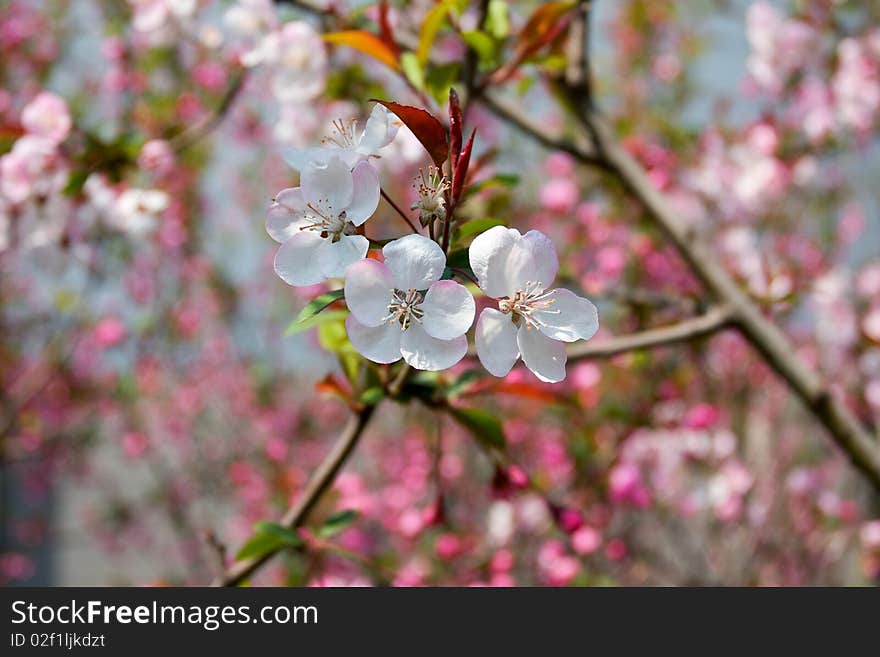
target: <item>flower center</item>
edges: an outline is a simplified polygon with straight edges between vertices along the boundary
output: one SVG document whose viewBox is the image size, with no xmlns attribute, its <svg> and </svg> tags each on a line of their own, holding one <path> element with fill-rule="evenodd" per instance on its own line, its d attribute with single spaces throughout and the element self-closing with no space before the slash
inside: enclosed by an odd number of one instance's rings
<svg viewBox="0 0 880 657">
<path fill-rule="evenodd" d="M 407 330 L 413 320 L 421 324 L 424 313 L 420 306 L 424 299 L 420 292 L 414 289 L 410 289 L 406 291 L 395 289 L 392 292 L 392 300 L 387 307 L 389 314 L 383 320 L 383 322 L 399 323 L 401 327 L 401 332 Z"/>
<path fill-rule="evenodd" d="M 432 165 L 427 170 L 419 169 L 419 175 L 415 179 L 413 186 L 419 194 L 419 198 L 411 205 L 411 209 L 419 210 L 421 224 L 425 226 L 444 217 L 446 205 L 445 193 L 450 188 L 450 184 L 437 168 Z"/>
<path fill-rule="evenodd" d="M 337 214 L 334 212 L 321 211 L 310 204 L 307 206 L 314 214 L 308 218 L 313 219 L 313 223 L 303 226 L 300 230 L 309 230 L 320 233 L 321 238 L 329 239 L 334 243 L 339 241 L 342 236 L 348 236 L 356 234 L 356 227 L 348 220 L 345 210 Z"/>
<path fill-rule="evenodd" d="M 356 120 L 345 121 L 341 119 L 337 119 L 331 122 L 333 130 L 331 134 L 322 139 L 322 143 L 331 143 L 343 149 L 354 147 L 357 143 L 356 132 Z"/>
<path fill-rule="evenodd" d="M 542 282 L 526 282 L 525 288 L 516 292 L 513 297 L 504 297 L 499 300 L 499 310 L 505 314 L 510 314 L 515 325 L 519 326 L 524 322 L 527 328 L 545 326 L 547 325 L 535 316 L 536 311 L 553 314 L 559 314 L 559 310 L 548 310 L 556 300 L 551 298 L 552 292 L 545 292 Z"/>
</svg>

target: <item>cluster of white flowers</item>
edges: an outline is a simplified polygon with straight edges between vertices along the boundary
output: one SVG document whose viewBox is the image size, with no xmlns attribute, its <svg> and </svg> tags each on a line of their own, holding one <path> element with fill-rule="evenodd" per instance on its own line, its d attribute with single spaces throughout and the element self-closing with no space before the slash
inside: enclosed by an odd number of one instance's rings
<svg viewBox="0 0 880 657">
<path fill-rule="evenodd" d="M 419 370 L 442 370 L 457 364 L 468 352 L 467 333 L 474 321 L 476 305 L 470 290 L 448 277 L 446 253 L 436 241 L 415 233 L 387 243 L 382 250 L 382 260 L 367 258 L 370 243 L 360 228 L 374 213 L 378 205 L 381 184 L 372 160 L 393 140 L 401 122 L 382 105 L 376 105 L 361 132 L 352 124 L 337 123 L 336 132 L 322 147 L 287 150 L 285 160 L 300 172 L 300 186 L 279 191 L 267 212 L 266 225 L 269 235 L 281 244 L 275 258 L 275 272 L 290 285 L 305 286 L 344 276 L 344 296 L 350 312 L 345 324 L 351 345 L 364 357 L 376 363 L 392 363 L 401 359 Z M 494 376 L 505 377 L 519 358 L 541 381 L 558 382 L 565 378 L 566 343 L 591 338 L 599 328 L 596 306 L 567 290 L 549 288 L 559 269 L 555 248 L 545 234 L 532 230 L 523 235 L 515 229 L 497 226 L 474 238 L 469 250 L 470 266 L 484 295 L 497 301 L 497 308 L 485 308 L 479 316 L 475 336 L 477 353 L 485 368 Z M 425 194 L 437 193 L 424 184 Z"/>
</svg>

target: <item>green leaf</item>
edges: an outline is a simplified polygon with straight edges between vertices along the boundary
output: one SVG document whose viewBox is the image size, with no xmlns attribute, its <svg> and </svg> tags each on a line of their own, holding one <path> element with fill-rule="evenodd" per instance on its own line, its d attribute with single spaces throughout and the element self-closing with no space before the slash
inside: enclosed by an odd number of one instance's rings
<svg viewBox="0 0 880 657">
<path fill-rule="evenodd" d="M 319 342 L 323 348 L 332 353 L 342 354 L 349 353 L 353 350 L 348 339 L 345 327 L 344 322 L 338 319 L 331 321 L 319 324 L 317 333 Z"/>
<path fill-rule="evenodd" d="M 284 335 L 289 336 L 297 334 L 313 328 L 322 324 L 336 320 L 344 320 L 349 314 L 347 310 L 338 310 L 334 311 L 330 311 L 315 315 L 303 321 L 295 320 L 289 324 L 285 331 Z"/>
<path fill-rule="evenodd" d="M 495 60 L 496 48 L 496 44 L 488 35 L 478 30 L 463 32 L 462 37 L 467 45 L 476 52 L 481 62 L 486 63 L 490 63 Z"/>
<path fill-rule="evenodd" d="M 66 184 L 62 191 L 65 195 L 73 197 L 78 195 L 82 190 L 89 175 L 89 171 L 82 169 L 74 169 L 70 173 Z"/>
<path fill-rule="evenodd" d="M 261 557 L 287 547 L 302 547 L 305 541 L 294 531 L 272 522 L 262 521 L 255 524 L 255 533 L 239 550 L 236 554 L 236 559 L 241 560 Z"/>
<path fill-rule="evenodd" d="M 419 63 L 422 67 L 427 63 L 430 56 L 430 52 L 438 32 L 442 27 L 447 17 L 450 12 L 458 12 L 461 4 L 458 0 L 444 0 L 431 9 L 426 15 L 421 24 L 418 44 L 416 56 Z"/>
<path fill-rule="evenodd" d="M 400 60 L 403 71 L 408 81 L 418 90 L 424 90 L 425 86 L 425 81 L 422 63 L 417 58 L 412 52 L 404 52 L 401 56 Z"/>
<path fill-rule="evenodd" d="M 502 40 L 508 36 L 509 32 L 508 7 L 506 0 L 490 0 L 488 6 L 486 19 L 484 24 L 486 29 L 495 39 Z"/>
<path fill-rule="evenodd" d="M 452 268 L 465 268 L 470 269 L 469 255 L 468 248 L 461 248 L 450 253 L 447 257 L 447 267 Z"/>
<path fill-rule="evenodd" d="M 360 396 L 359 401 L 364 404 L 369 406 L 373 406 L 380 402 L 385 396 L 385 391 L 380 386 L 374 386 L 365 390 Z"/>
<path fill-rule="evenodd" d="M 449 412 L 455 420 L 465 428 L 482 444 L 486 447 L 504 449 L 506 442 L 502 425 L 499 419 L 490 413 L 479 409 L 450 408 Z"/>
<path fill-rule="evenodd" d="M 459 78 L 461 66 L 459 62 L 451 62 L 446 64 L 431 66 L 428 70 L 426 76 L 426 85 L 433 98 L 440 104 L 444 103 L 448 97 L 451 88 Z"/>
<path fill-rule="evenodd" d="M 496 226 L 502 225 L 506 225 L 504 221 L 497 218 L 487 217 L 487 218 L 472 220 L 460 226 L 457 230 L 457 238 L 464 238 L 484 232 Z"/>
<path fill-rule="evenodd" d="M 340 299 L 344 298 L 344 289 L 338 289 L 322 294 L 310 301 L 300 312 L 294 322 L 296 323 L 305 321 L 319 313 L 331 304 Z"/>
<path fill-rule="evenodd" d="M 467 191 L 472 194 L 494 186 L 498 186 L 513 187 L 517 185 L 519 181 L 519 177 L 514 174 L 498 174 L 489 178 L 470 184 Z"/>
<path fill-rule="evenodd" d="M 460 375 L 453 383 L 449 385 L 446 391 L 447 398 L 453 398 L 465 392 L 484 376 L 479 370 L 467 370 Z"/>
<path fill-rule="evenodd" d="M 300 547 L 304 545 L 304 541 L 295 530 L 283 526 L 277 523 L 268 521 L 260 521 L 255 524 L 255 528 L 258 532 L 271 535 L 276 537 L 286 545 L 292 547 Z"/>
<path fill-rule="evenodd" d="M 344 510 L 330 516 L 317 530 L 317 534 L 323 538 L 329 538 L 338 534 L 347 528 L 353 522 L 358 518 L 359 512 L 355 510 Z"/>
</svg>

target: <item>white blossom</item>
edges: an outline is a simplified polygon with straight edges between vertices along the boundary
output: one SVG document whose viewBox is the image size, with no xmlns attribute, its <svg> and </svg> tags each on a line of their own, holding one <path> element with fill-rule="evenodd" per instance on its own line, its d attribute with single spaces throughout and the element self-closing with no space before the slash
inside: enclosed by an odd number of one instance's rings
<svg viewBox="0 0 880 657">
<path fill-rule="evenodd" d="M 520 356 L 528 368 L 542 381 L 557 382 L 565 378 L 566 353 L 564 343 L 592 337 L 598 329 L 598 313 L 593 303 L 565 289 L 548 289 L 558 270 L 557 254 L 551 242 L 543 233 L 533 230 L 521 236 L 518 230 L 497 226 L 475 238 L 469 249 L 470 263 L 481 288 L 487 296 L 498 300 L 498 309 L 487 308 L 482 311 L 476 326 L 476 347 L 481 362 L 492 375 L 503 377 L 508 373 Z"/>
<path fill-rule="evenodd" d="M 473 297 L 462 285 L 450 280 L 440 280 L 446 266 L 446 257 L 437 243 L 421 235 L 412 234 L 388 243 L 383 249 L 384 263 L 367 258 L 349 267 L 346 273 L 345 298 L 351 312 L 346 321 L 348 336 L 355 349 L 367 359 L 380 363 L 392 363 L 402 358 L 412 367 L 422 370 L 443 370 L 457 363 L 468 352 L 465 334 L 473 322 L 475 307 Z"/>
<path fill-rule="evenodd" d="M 286 149 L 283 153 L 283 157 L 289 165 L 300 171 L 320 163 L 330 157 L 339 157 L 353 167 L 358 163 L 380 155 L 380 150 L 392 142 L 401 124 L 400 120 L 383 106 L 378 104 L 373 109 L 362 131 L 358 132 L 356 122 L 338 120 L 333 123 L 333 134 L 325 138 L 323 147 L 293 148 Z"/>
<path fill-rule="evenodd" d="M 349 166 L 336 156 L 330 156 L 321 164 L 305 168 L 301 173 L 301 186 L 284 190 L 277 195 L 267 214 L 266 227 L 270 236 L 282 244 L 275 257 L 275 272 L 288 284 L 298 286 L 314 285 L 330 278 L 342 276 L 348 266 L 365 257 L 369 247 L 368 238 L 358 234 L 356 228 L 365 222 L 375 211 L 379 198 L 379 180 L 375 170 L 369 163 L 363 162 L 350 172 Z"/>
</svg>

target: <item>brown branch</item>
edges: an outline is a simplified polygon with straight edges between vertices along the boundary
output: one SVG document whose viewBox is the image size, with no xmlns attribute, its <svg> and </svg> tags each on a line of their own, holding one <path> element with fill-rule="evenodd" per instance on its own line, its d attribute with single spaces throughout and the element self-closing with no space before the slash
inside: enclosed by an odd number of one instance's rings
<svg viewBox="0 0 880 657">
<path fill-rule="evenodd" d="M 350 418 L 338 440 L 310 479 L 305 489 L 295 504 L 285 513 L 279 523 L 286 527 L 294 530 L 304 523 L 325 492 L 332 484 L 336 476 L 348 457 L 357 445 L 374 411 L 375 406 L 366 406 Z M 235 586 L 246 579 L 272 557 L 279 550 L 273 550 L 259 557 L 235 562 L 214 582 L 214 586 Z"/>
<path fill-rule="evenodd" d="M 657 348 L 693 340 L 716 333 L 730 326 L 732 317 L 730 310 L 722 306 L 718 306 L 699 316 L 686 319 L 672 325 L 643 331 L 628 335 L 594 341 L 577 343 L 567 350 L 568 362 L 596 359 L 608 358 L 636 350 Z M 476 357 L 476 350 L 472 347 L 467 354 L 471 357 Z"/>
<path fill-rule="evenodd" d="M 716 307 L 700 316 L 684 320 L 676 324 L 600 341 L 579 343 L 568 350 L 568 362 L 593 359 L 608 358 L 636 350 L 656 348 L 689 341 L 715 333 L 729 326 L 731 319 L 731 313 L 727 307 Z"/>
<path fill-rule="evenodd" d="M 564 150 L 572 154 L 582 163 L 596 165 L 612 174 L 643 207 L 646 213 L 670 240 L 704 286 L 722 303 L 729 307 L 732 314 L 731 321 L 768 364 L 788 385 L 827 430 L 834 441 L 874 486 L 880 489 L 880 445 L 852 412 L 834 396 L 826 382 L 804 365 L 796 355 L 794 347 L 783 333 L 745 294 L 706 245 L 698 241 L 686 223 L 679 218 L 665 198 L 652 184 L 643 169 L 613 137 L 610 129 L 596 113 L 581 109 L 577 117 L 585 128 L 596 137 L 599 155 L 562 139 L 529 120 L 523 120 L 496 98 L 484 94 L 483 99 L 488 109 L 549 148 Z"/>
<path fill-rule="evenodd" d="M 222 121 L 233 105 L 236 98 L 243 87 L 247 76 L 245 71 L 235 76 L 232 83 L 225 93 L 217 107 L 209 114 L 196 123 L 175 135 L 168 140 L 170 145 L 175 152 L 180 152 L 189 148 L 211 133 Z"/>
</svg>

